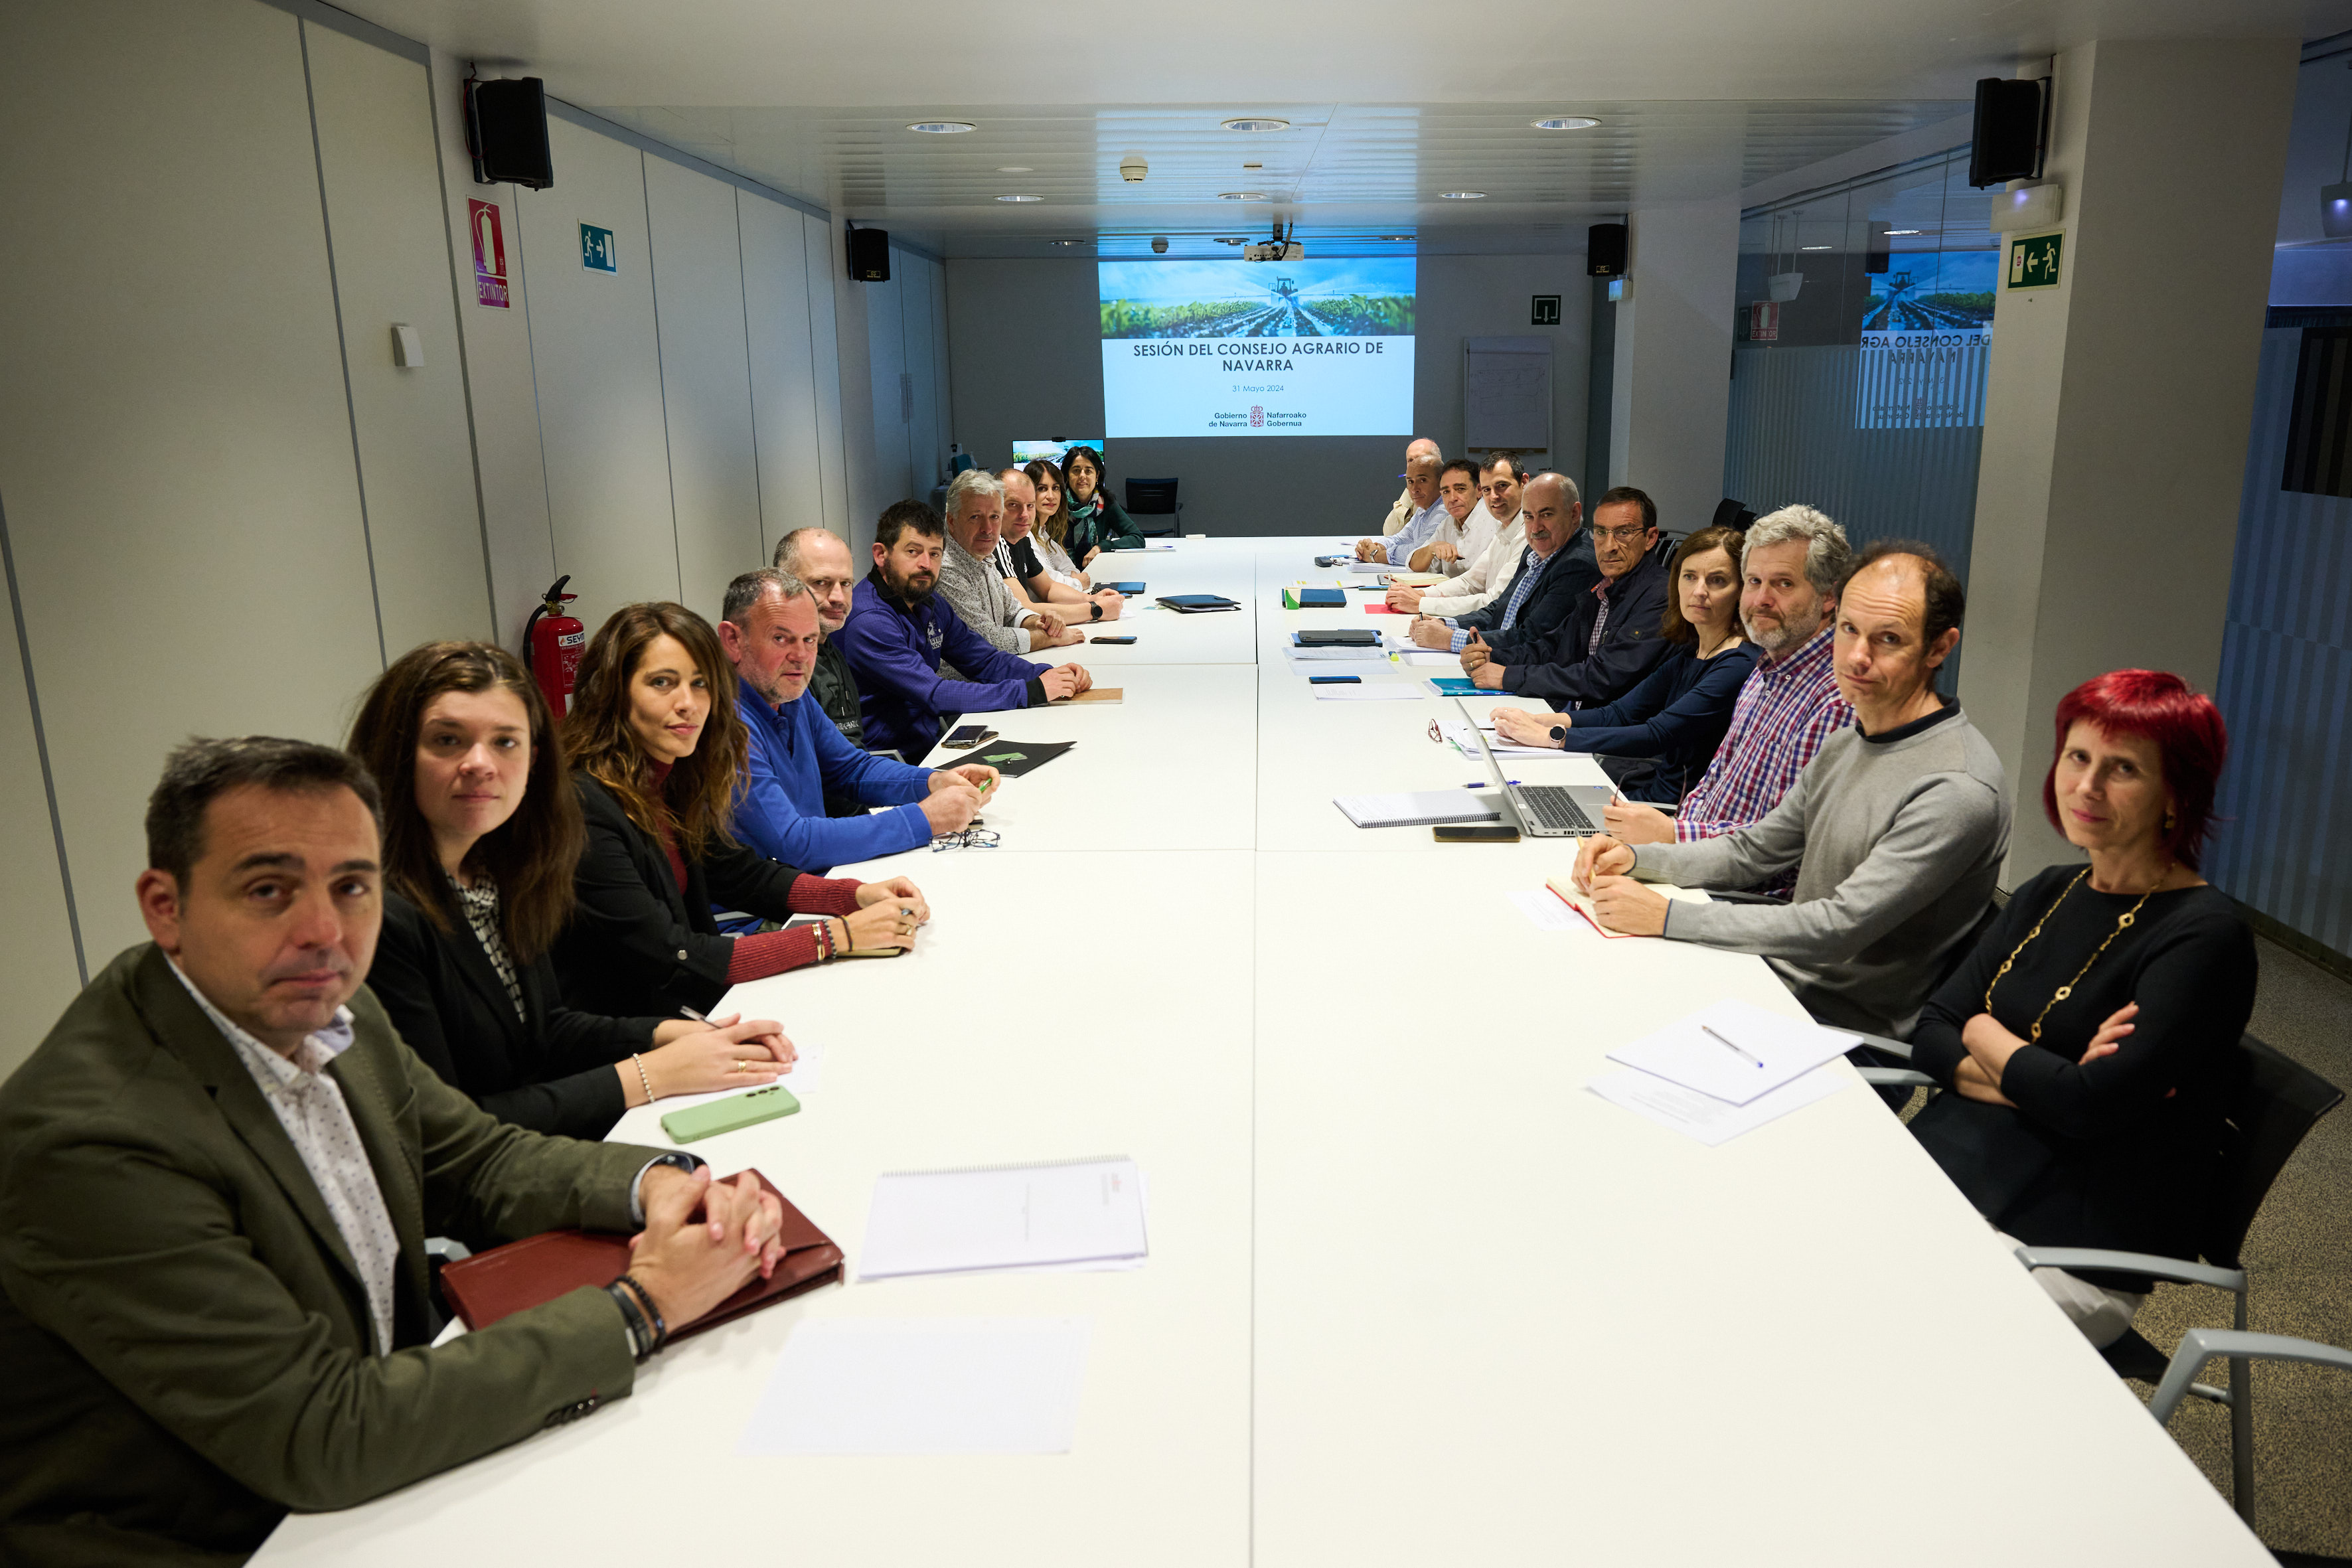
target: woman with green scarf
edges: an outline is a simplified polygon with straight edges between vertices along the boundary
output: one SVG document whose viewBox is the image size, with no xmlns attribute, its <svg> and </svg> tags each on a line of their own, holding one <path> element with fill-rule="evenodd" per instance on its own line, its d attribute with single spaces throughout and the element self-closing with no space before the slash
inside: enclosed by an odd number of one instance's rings
<svg viewBox="0 0 2352 1568">
<path fill-rule="evenodd" d="M 1101 550 L 1141 548 L 1144 540 L 1140 531 L 1104 487 L 1101 458 L 1091 447 L 1072 447 L 1064 456 L 1065 503 L 1068 517 L 1067 550 L 1082 568 L 1089 568 Z"/>
</svg>

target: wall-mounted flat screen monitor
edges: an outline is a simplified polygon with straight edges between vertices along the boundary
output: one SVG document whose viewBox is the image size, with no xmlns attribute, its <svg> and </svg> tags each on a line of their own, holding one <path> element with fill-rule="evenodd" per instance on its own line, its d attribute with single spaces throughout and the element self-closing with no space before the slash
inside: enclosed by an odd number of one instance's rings
<svg viewBox="0 0 2352 1568">
<path fill-rule="evenodd" d="M 1107 434 L 1118 437 L 1408 435 L 1412 430 L 1415 264 L 1412 258 L 1366 258 L 1277 262 L 1145 260 L 1100 262 L 1098 282 Z"/>
<path fill-rule="evenodd" d="M 1083 447 L 1091 448 L 1100 456 L 1105 450 L 1105 440 L 1101 438 L 1066 439 L 1015 440 L 1012 443 L 1013 466 L 1024 466 L 1031 461 L 1041 460 L 1059 464 L 1067 451 L 1073 447 Z"/>
</svg>

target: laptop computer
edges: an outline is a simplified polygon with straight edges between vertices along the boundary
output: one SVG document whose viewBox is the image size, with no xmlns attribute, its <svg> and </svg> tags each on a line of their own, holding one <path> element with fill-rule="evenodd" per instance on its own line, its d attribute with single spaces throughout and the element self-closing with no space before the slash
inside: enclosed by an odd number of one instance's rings
<svg viewBox="0 0 2352 1568">
<path fill-rule="evenodd" d="M 1614 793 L 1608 785 L 1526 785 L 1510 784 L 1479 725 L 1464 701 L 1458 699 L 1454 702 L 1479 747 L 1492 784 L 1505 803 L 1505 816 L 1514 819 L 1524 837 L 1584 837 L 1605 831 L 1604 809 Z"/>
</svg>

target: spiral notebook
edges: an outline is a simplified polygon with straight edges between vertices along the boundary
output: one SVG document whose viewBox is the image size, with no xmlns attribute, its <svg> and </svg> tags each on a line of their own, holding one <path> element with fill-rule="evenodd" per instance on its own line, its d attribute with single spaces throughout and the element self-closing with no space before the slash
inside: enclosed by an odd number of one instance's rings
<svg viewBox="0 0 2352 1568">
<path fill-rule="evenodd" d="M 1069 1162 L 890 1173 L 877 1178 L 857 1267 L 860 1280 L 912 1275 L 1016 1268 L 1135 1267 L 1148 1255 L 1143 1177 L 1132 1159 L 1098 1156 Z"/>
</svg>

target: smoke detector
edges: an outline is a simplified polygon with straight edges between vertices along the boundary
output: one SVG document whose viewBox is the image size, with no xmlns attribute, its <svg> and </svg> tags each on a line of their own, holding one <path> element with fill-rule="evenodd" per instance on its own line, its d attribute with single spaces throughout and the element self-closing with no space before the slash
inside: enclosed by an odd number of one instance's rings
<svg viewBox="0 0 2352 1568">
<path fill-rule="evenodd" d="M 1142 183 L 1148 174 L 1148 165 L 1144 155 L 1139 153 L 1130 153 L 1124 155 L 1119 164 L 1119 172 L 1125 183 Z"/>
<path fill-rule="evenodd" d="M 1166 237 L 1161 236 L 1153 237 L 1150 242 L 1150 247 L 1155 255 L 1165 255 L 1170 247 L 1170 242 Z"/>
</svg>

